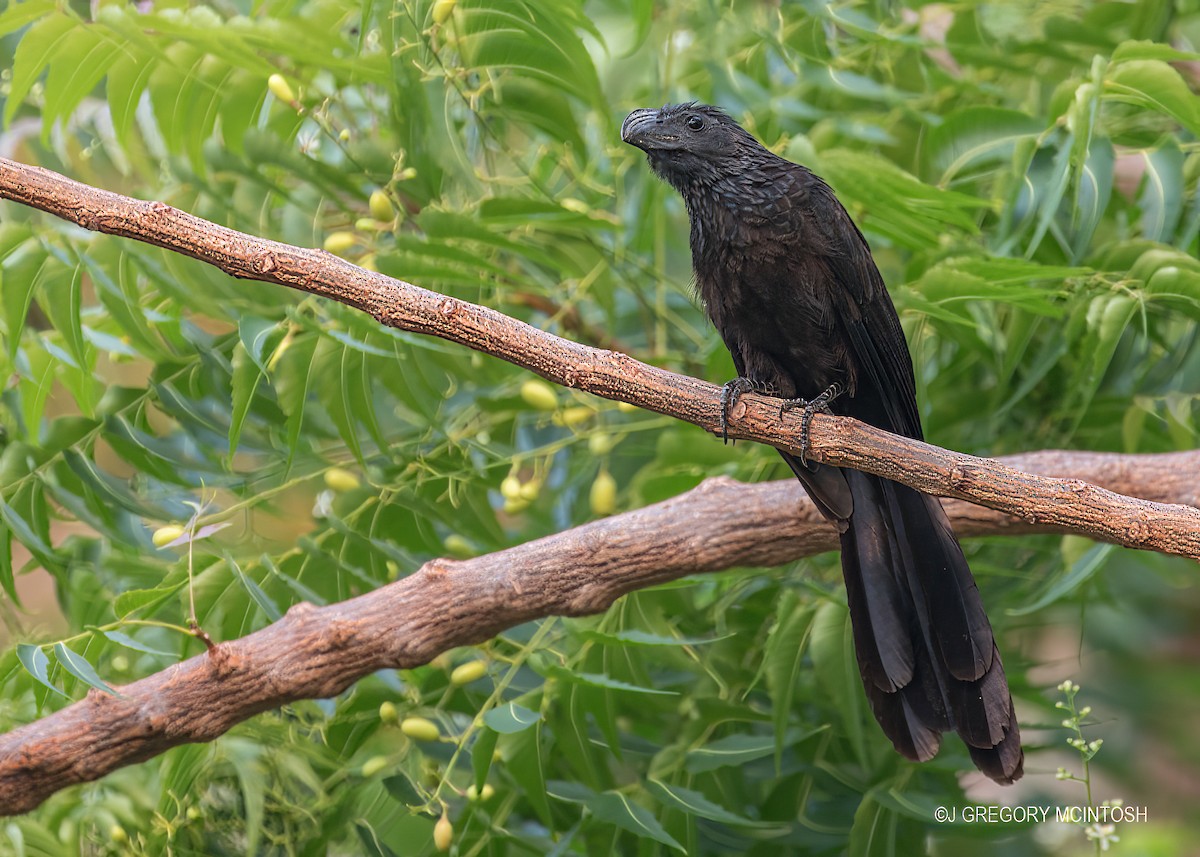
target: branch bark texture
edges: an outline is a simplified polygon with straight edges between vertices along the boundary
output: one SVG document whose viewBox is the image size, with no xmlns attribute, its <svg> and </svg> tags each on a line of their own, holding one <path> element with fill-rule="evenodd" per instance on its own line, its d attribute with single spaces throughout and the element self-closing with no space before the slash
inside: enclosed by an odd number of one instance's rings
<svg viewBox="0 0 1200 857">
<path fill-rule="evenodd" d="M 273 625 L 117 689 L 116 698 L 92 689 L 82 701 L 0 737 L 0 816 L 28 812 L 61 788 L 98 779 L 119 767 L 151 758 L 179 744 L 210 741 L 257 713 L 297 700 L 332 697 L 376 669 L 417 667 L 450 648 L 481 642 L 516 624 L 551 615 L 576 616 L 601 612 L 627 592 L 695 574 L 742 566 L 770 566 L 837 548 L 837 536 L 794 480 L 749 485 L 717 477 L 678 497 L 468 561 L 433 560 L 405 579 L 354 599 L 323 607 L 300 603 Z M 1145 495 L 1159 502 L 1200 506 L 1200 451 L 1136 456 L 1066 452 L 1033 453 L 1004 460 L 1011 469 L 1086 480 L 1119 492 Z M 957 500 L 945 504 L 956 530 L 963 535 L 1036 533 L 1062 531 L 1060 525 L 1007 516 Z"/>
<path fill-rule="evenodd" d="M 436 293 L 358 267 L 320 250 L 296 247 L 244 234 L 183 212 L 164 203 L 141 201 L 85 185 L 53 172 L 0 158 L 0 196 L 47 212 L 91 230 L 131 238 L 196 258 L 237 277 L 276 283 L 332 299 L 363 310 L 387 326 L 441 337 L 521 366 L 555 382 L 690 422 L 715 433 L 719 423 L 719 387 L 645 364 L 626 355 L 565 340 L 490 309 Z M 1200 559 L 1200 510 L 1120 495 L 1079 480 L 1032 475 L 1004 465 L 889 434 L 851 419 L 818 415 L 812 423 L 810 458 L 826 463 L 869 471 L 929 493 L 968 500 L 1037 525 L 1067 529 L 1115 543 Z M 799 414 L 779 418 L 777 402 L 746 394 L 732 411 L 729 436 L 766 443 L 798 454 Z"/>
</svg>

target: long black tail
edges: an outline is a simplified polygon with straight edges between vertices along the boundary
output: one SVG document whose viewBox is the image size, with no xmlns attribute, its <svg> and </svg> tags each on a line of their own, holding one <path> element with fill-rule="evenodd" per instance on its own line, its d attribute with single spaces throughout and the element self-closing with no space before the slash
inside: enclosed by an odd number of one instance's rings
<svg viewBox="0 0 1200 857">
<path fill-rule="evenodd" d="M 1024 773 L 1018 725 L 1000 656 L 973 577 L 938 499 L 867 473 L 799 462 L 783 455 L 822 511 L 841 528 L 842 562 L 858 662 L 866 693 L 877 721 L 899 752 L 911 760 L 926 761 L 938 753 L 942 733 L 953 729 L 963 738 L 978 769 L 995 781 L 1009 785 Z"/>
</svg>

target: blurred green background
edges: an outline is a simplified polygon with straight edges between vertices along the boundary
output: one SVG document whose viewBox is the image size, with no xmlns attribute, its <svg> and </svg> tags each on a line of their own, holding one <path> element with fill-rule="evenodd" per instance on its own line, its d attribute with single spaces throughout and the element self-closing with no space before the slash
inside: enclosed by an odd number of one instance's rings
<svg viewBox="0 0 1200 857">
<path fill-rule="evenodd" d="M 826 177 L 864 231 L 896 299 L 914 356 L 928 439 L 980 456 L 1046 448 L 1148 452 L 1195 448 L 1200 398 L 1199 2 L 1054 2 L 940 3 L 539 0 L 68 3 L 28 0 L 0 6 L 1 154 L 286 243 L 323 247 L 365 266 L 514 315 L 548 330 L 720 383 L 734 374 L 728 356 L 691 297 L 685 211 L 617 132 L 629 109 L 694 98 L 721 105 L 769 146 Z M 896 756 L 867 713 L 855 668 L 836 556 L 711 575 L 627 596 L 600 618 L 530 624 L 416 670 L 375 674 L 340 696 L 259 715 L 210 745 L 189 746 L 59 795 L 0 829 L 0 854 L 433 854 L 435 821 L 446 812 L 456 854 L 953 855 L 1199 854 L 1200 605 L 1193 563 L 1060 537 L 974 538 L 965 545 L 1000 639 L 1029 750 L 1025 780 L 1007 791 L 985 785 L 954 738 L 933 763 L 912 766 Z M 526 372 L 439 341 L 384 329 L 352 309 L 265 284 L 242 282 L 160 249 L 92 234 L 9 202 L 0 206 L 4 392 L 0 393 L 0 729 L 9 730 L 79 698 L 96 682 L 127 683 L 202 650 L 181 630 L 189 604 L 187 549 L 155 547 L 167 526 L 229 525 L 194 542 L 195 604 L 202 627 L 224 641 L 266 626 L 296 601 L 336 602 L 410 573 L 431 557 L 481 554 L 675 495 L 716 474 L 752 481 L 788 475 L 772 449 L 723 446 L 697 428 L 536 382 Z M 1149 821 L 1087 831 L 1083 825 L 937 824 L 934 809 L 992 801 L 1029 806 L 1085 806 L 1115 799 L 1146 808 Z M 1084 740 L 1104 742 L 1086 770 L 1058 703 L 1064 678 L 1078 682 Z"/>
</svg>

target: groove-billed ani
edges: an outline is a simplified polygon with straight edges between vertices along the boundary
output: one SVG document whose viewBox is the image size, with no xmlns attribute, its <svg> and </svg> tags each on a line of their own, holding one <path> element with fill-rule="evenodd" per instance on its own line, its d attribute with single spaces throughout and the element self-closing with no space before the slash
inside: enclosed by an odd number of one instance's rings
<svg viewBox="0 0 1200 857">
<path fill-rule="evenodd" d="M 830 188 L 815 174 L 770 152 L 718 108 L 685 104 L 631 112 L 621 129 L 624 141 L 645 151 L 651 168 L 682 195 L 690 218 L 692 259 L 698 293 L 732 357 L 740 379 L 726 386 L 726 404 L 746 389 L 768 390 L 787 399 L 804 399 L 903 436 L 922 438 L 912 365 L 898 317 L 864 238 Z M 973 577 L 938 500 L 881 477 L 782 455 L 822 513 L 840 530 L 843 569 L 860 672 L 875 717 L 902 756 L 923 761 L 936 755 L 943 732 L 953 729 L 963 738 L 978 769 L 999 783 L 1012 783 L 1024 772 L 1019 731 L 1002 663 Z"/>
</svg>

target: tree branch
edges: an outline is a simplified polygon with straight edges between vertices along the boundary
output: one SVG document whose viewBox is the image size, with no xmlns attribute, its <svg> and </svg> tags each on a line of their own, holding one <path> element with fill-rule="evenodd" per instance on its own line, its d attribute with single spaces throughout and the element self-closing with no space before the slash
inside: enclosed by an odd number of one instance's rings
<svg viewBox="0 0 1200 857">
<path fill-rule="evenodd" d="M 719 387 L 645 364 L 626 355 L 565 340 L 490 309 L 436 293 L 358 267 L 320 250 L 300 248 L 240 233 L 157 202 L 141 201 L 84 185 L 53 172 L 0 158 L 0 196 L 46 211 L 91 230 L 132 238 L 196 258 L 237 277 L 276 283 L 332 299 L 363 310 L 387 326 L 439 337 L 509 361 L 558 383 L 687 421 L 715 433 L 719 424 Z M 892 435 L 848 418 L 817 415 L 812 424 L 810 457 L 820 462 L 872 472 L 932 494 L 962 498 L 1035 524 L 1069 530 L 1120 544 L 1200 559 L 1200 510 L 1119 495 L 1079 480 L 1034 476 L 997 463 Z M 747 394 L 734 407 L 728 436 L 765 443 L 797 454 L 799 414 L 780 419 L 776 401 Z"/>
<path fill-rule="evenodd" d="M 118 689 L 118 698 L 92 689 L 82 701 L 0 737 L 0 815 L 28 812 L 61 788 L 98 779 L 117 768 L 151 758 L 178 744 L 209 741 L 256 714 L 296 700 L 334 696 L 362 677 L 382 668 L 415 668 L 451 648 L 481 642 L 512 626 L 549 615 L 575 616 L 601 612 L 627 592 L 694 574 L 742 566 L 769 566 L 837 548 L 837 536 L 794 480 L 749 485 L 717 477 L 678 497 L 468 561 L 432 560 L 408 577 L 357 598 L 323 607 L 300 603 L 273 625 Z M 1006 458 L 1006 466 L 1045 474 L 1072 475 L 1120 492 L 1141 494 L 1164 503 L 1199 504 L 1200 451 L 1151 455 L 1043 452 Z M 965 535 L 1053 532 L 1063 528 L 1047 522 L 1016 519 L 957 500 L 945 504 L 956 530 Z"/>
</svg>

